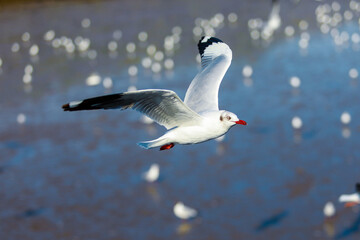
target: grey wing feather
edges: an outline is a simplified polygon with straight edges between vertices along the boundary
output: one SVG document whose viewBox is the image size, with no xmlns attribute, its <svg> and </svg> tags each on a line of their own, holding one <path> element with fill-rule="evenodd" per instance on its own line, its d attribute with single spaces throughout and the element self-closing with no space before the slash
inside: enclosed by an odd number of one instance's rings
<svg viewBox="0 0 360 240">
<path fill-rule="evenodd" d="M 72 102 L 64 105 L 63 108 L 66 111 L 92 110 L 99 109 L 124 109 L 131 108 L 144 114 L 166 128 L 169 129 L 183 125 L 190 125 L 198 123 L 201 119 L 201 117 L 182 102 L 175 92 L 168 90 L 148 89 L 150 90 L 142 90 L 131 92 L 127 92 L 102 96 L 83 100 L 84 101 Z"/>
<path fill-rule="evenodd" d="M 225 74 L 231 63 L 232 57 L 232 52 L 228 45 L 224 43 L 219 39 L 207 36 L 201 38 L 198 44 L 198 49 L 201 56 L 201 61 L 202 69 L 195 77 L 191 83 L 186 93 L 184 101 L 186 105 L 198 113 L 213 110 L 219 110 L 218 105 L 218 93 L 221 82 Z"/>
</svg>

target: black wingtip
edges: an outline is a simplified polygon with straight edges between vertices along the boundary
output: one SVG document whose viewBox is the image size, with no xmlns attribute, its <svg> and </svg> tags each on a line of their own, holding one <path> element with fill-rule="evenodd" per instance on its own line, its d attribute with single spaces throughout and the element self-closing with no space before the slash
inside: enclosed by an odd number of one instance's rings
<svg viewBox="0 0 360 240">
<path fill-rule="evenodd" d="M 66 111 L 70 111 L 70 106 L 68 102 L 66 105 L 65 103 L 62 107 L 63 110 Z"/>
<path fill-rule="evenodd" d="M 198 43 L 198 49 L 201 56 L 202 56 L 206 48 L 214 43 L 223 42 L 223 41 L 217 38 L 208 36 L 205 36 L 201 37 L 201 38 Z"/>
<path fill-rule="evenodd" d="M 64 111 L 76 111 L 89 110 L 106 109 L 125 108 L 129 106 L 125 106 L 122 100 L 123 93 L 116 93 L 118 94 L 113 94 L 96 97 L 82 100 L 83 101 L 73 101 L 69 103 L 63 105 L 62 107 Z"/>
<path fill-rule="evenodd" d="M 81 109 L 77 106 L 73 106 L 69 105 L 72 103 L 69 103 L 62 105 L 62 109 L 65 111 L 74 111 L 83 110 Z"/>
</svg>

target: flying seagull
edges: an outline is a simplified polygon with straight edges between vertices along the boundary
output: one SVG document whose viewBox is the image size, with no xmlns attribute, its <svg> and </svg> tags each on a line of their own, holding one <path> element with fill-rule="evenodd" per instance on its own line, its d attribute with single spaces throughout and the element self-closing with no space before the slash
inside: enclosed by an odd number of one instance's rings
<svg viewBox="0 0 360 240">
<path fill-rule="evenodd" d="M 159 124 L 163 126 L 168 130 L 163 136 L 151 141 L 140 142 L 138 145 L 147 149 L 159 147 L 161 151 L 172 148 L 176 144 L 192 144 L 204 142 L 222 136 L 233 126 L 237 124 L 244 125 L 248 125 L 245 121 L 240 119 L 233 113 L 218 108 L 218 91 L 222 80 L 232 60 L 232 52 L 228 45 L 215 37 L 203 36 L 198 43 L 198 49 L 201 56 L 201 70 L 195 77 L 191 83 L 186 93 L 184 101 L 181 100 L 176 93 L 170 90 L 158 89 L 150 89 L 127 92 L 108 95 L 91 98 L 80 101 L 74 101 L 62 106 L 65 111 L 93 110 L 98 109 L 126 109 L 130 108 L 138 111 L 152 119 Z"/>
</svg>

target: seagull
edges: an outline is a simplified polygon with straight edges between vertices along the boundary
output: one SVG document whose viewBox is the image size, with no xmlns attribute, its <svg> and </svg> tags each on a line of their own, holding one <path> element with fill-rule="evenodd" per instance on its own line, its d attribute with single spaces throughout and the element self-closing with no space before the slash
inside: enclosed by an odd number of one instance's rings
<svg viewBox="0 0 360 240">
<path fill-rule="evenodd" d="M 185 220 L 196 217 L 197 215 L 197 211 L 194 209 L 187 206 L 182 203 L 184 202 L 177 202 L 174 206 L 173 211 L 176 217 L 180 218 L 181 219 Z"/>
<path fill-rule="evenodd" d="M 195 77 L 188 88 L 183 102 L 176 93 L 170 90 L 160 89 L 150 89 L 133 91 L 101 96 L 87 99 L 80 101 L 73 101 L 62 106 L 64 111 L 73 111 L 103 109 L 133 109 L 147 116 L 168 130 L 165 134 L 158 138 L 153 140 L 138 143 L 138 145 L 146 149 L 160 147 L 160 150 L 165 150 L 173 148 L 175 144 L 194 144 L 203 142 L 217 138 L 227 133 L 229 129 L 235 125 L 248 125 L 244 120 L 240 120 L 234 113 L 223 110 L 219 110 L 218 103 L 218 93 L 221 82 L 225 74 L 231 63 L 232 57 L 232 52 L 228 45 L 216 37 L 203 36 L 199 41 L 197 46 L 201 57 L 201 70 Z"/>
<path fill-rule="evenodd" d="M 342 194 L 339 198 L 339 202 L 345 202 L 345 207 L 351 207 L 360 204 L 360 183 L 357 183 L 356 186 L 356 192 L 351 194 Z"/>
<path fill-rule="evenodd" d="M 144 179 L 148 182 L 154 182 L 159 178 L 160 168 L 158 164 L 153 164 L 151 165 L 149 170 L 143 173 L 143 179 Z"/>
</svg>

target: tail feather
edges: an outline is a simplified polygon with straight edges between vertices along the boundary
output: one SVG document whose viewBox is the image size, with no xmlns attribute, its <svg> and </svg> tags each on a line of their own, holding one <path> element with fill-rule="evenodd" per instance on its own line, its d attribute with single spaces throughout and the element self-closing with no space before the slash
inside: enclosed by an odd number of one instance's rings
<svg viewBox="0 0 360 240">
<path fill-rule="evenodd" d="M 159 138 L 154 140 L 142 142 L 140 142 L 136 144 L 143 148 L 148 149 L 149 149 L 162 146 L 170 142 L 167 139 L 163 138 Z"/>
<path fill-rule="evenodd" d="M 151 148 L 151 144 L 153 143 L 147 142 L 140 142 L 138 143 L 137 144 L 137 145 L 145 149 L 150 149 Z"/>
</svg>

